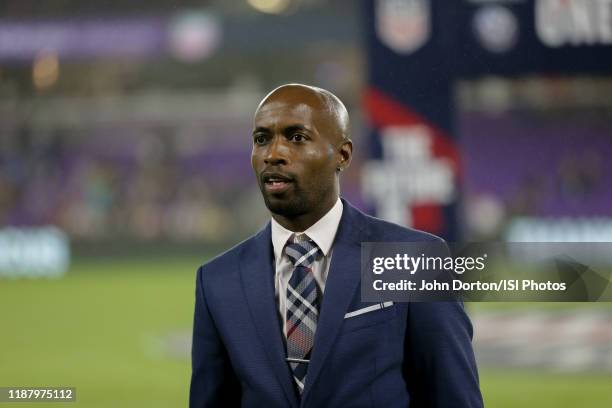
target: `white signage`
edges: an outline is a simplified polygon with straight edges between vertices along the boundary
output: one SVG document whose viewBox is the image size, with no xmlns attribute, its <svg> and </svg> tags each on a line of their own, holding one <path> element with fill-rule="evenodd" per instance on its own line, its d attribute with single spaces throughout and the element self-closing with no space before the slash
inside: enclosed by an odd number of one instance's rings
<svg viewBox="0 0 612 408">
<path fill-rule="evenodd" d="M 54 227 L 30 228 L 20 228 L 11 227 L 0 229 L 0 278 L 13 278 L 26 277 L 30 278 L 41 277 L 60 277 L 67 271 L 70 259 L 69 241 L 65 233 Z"/>
<path fill-rule="evenodd" d="M 612 45 L 612 0 L 536 0 L 535 24 L 538 37 L 545 45 L 554 48 L 566 46 Z"/>
<path fill-rule="evenodd" d="M 383 147 L 384 160 L 372 160 L 364 164 L 362 171 L 362 187 L 364 195 L 376 204 L 378 216 L 386 220 L 405 225 L 412 225 L 409 209 L 412 205 L 436 203 L 442 205 L 450 204 L 453 200 L 455 190 L 453 169 L 448 159 L 434 157 L 432 153 L 432 135 L 430 129 L 424 125 L 415 125 L 411 126 L 391 126 L 381 129 L 381 140 Z"/>
</svg>

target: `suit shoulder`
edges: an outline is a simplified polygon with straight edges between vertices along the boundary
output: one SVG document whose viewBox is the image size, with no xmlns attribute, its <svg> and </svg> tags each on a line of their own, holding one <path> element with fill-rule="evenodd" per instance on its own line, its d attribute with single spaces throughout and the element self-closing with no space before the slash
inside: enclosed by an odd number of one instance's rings
<svg viewBox="0 0 612 408">
<path fill-rule="evenodd" d="M 433 234 L 423 231 L 399 225 L 395 223 L 387 221 L 366 214 L 362 214 L 367 218 L 368 231 L 370 238 L 376 241 L 401 242 L 445 242 L 442 238 Z"/>
<path fill-rule="evenodd" d="M 208 271 L 219 269 L 224 269 L 235 264 L 240 258 L 243 249 L 247 246 L 256 238 L 258 234 L 256 234 L 239 243 L 227 250 L 207 261 L 202 265 L 201 265 L 200 269 L 206 269 L 208 273 Z"/>
</svg>

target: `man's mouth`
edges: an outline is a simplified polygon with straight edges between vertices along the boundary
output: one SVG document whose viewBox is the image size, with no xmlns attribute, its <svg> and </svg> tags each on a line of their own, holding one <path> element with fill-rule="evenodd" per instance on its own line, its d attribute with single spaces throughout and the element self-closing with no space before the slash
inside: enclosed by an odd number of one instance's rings
<svg viewBox="0 0 612 408">
<path fill-rule="evenodd" d="M 263 173 L 262 177 L 266 190 L 272 193 L 280 193 L 286 191 L 289 187 L 293 180 L 292 178 L 281 174 L 275 173 Z"/>
</svg>

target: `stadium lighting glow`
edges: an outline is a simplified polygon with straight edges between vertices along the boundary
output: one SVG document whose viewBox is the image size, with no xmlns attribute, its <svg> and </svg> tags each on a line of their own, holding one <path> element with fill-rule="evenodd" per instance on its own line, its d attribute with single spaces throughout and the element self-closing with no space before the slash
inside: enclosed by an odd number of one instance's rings
<svg viewBox="0 0 612 408">
<path fill-rule="evenodd" d="M 252 7 L 258 11 L 265 13 L 272 14 L 279 14 L 287 10 L 292 0 L 247 0 L 247 3 Z"/>
<path fill-rule="evenodd" d="M 59 77 L 59 60 L 56 53 L 44 53 L 36 57 L 33 64 L 33 69 L 32 73 L 33 77 L 33 81 L 36 88 L 43 89 L 50 87 L 56 83 Z"/>
</svg>

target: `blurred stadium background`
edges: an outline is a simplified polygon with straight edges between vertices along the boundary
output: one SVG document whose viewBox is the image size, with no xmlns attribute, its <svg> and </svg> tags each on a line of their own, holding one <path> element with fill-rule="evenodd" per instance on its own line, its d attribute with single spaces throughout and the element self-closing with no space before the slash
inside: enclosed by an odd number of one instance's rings
<svg viewBox="0 0 612 408">
<path fill-rule="evenodd" d="M 78 402 L 69 406 L 179 407 L 187 404 L 190 338 L 195 270 L 206 259 L 254 233 L 268 218 L 249 166 L 251 118 L 257 103 L 268 90 L 285 82 L 304 82 L 332 90 L 345 102 L 351 114 L 356 157 L 342 180 L 343 195 L 360 208 L 388 219 L 432 231 L 452 240 L 563 241 L 612 241 L 612 164 L 612 0 L 464 0 L 451 3 L 431 0 L 239 0 L 134 1 L 4 0 L 0 5 L 0 386 L 76 386 Z M 607 304 L 480 304 L 468 305 L 476 327 L 475 343 L 485 401 L 488 407 L 612 407 L 612 308 Z"/>
</svg>

